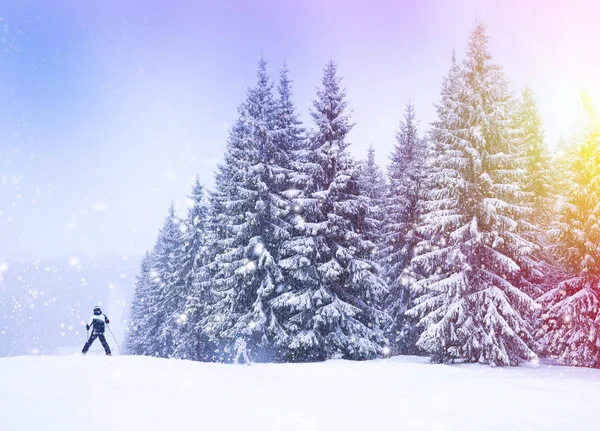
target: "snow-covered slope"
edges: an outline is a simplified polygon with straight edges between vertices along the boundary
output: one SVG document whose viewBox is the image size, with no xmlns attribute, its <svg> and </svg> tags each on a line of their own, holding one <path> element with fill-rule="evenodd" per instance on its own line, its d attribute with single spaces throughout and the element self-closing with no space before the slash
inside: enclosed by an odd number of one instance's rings
<svg viewBox="0 0 600 431">
<path fill-rule="evenodd" d="M 597 413 L 600 402 L 600 370 L 546 366 L 502 369 L 476 365 L 460 366 L 431 365 L 419 358 L 408 357 L 358 363 L 338 360 L 315 364 L 256 364 L 252 366 L 194 363 L 186 361 L 124 356 L 32 356 L 0 359 L 0 429 L 8 431 L 66 431 L 237 430 L 459 430 L 463 431 L 506 430 L 600 430 Z"/>
</svg>

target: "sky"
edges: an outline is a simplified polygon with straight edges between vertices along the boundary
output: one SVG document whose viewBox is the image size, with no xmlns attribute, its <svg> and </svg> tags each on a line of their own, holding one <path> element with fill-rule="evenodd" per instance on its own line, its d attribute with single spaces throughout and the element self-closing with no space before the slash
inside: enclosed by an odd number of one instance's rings
<svg viewBox="0 0 600 431">
<path fill-rule="evenodd" d="M 294 99 L 307 126 L 311 127 L 309 111 L 324 66 L 332 55 L 337 60 L 356 126 L 349 136 L 352 154 L 363 159 L 370 144 L 376 149 L 378 163 L 386 165 L 404 109 L 410 100 L 415 106 L 422 133 L 434 119 L 434 106 L 454 48 L 462 58 L 469 32 L 477 18 L 486 21 L 492 55 L 503 66 L 515 94 L 528 84 L 536 94 L 549 146 L 571 131 L 581 90 L 586 89 L 600 102 L 600 56 L 598 52 L 600 6 L 595 0 L 553 1 L 528 0 L 476 1 L 400 1 L 306 0 L 301 1 L 107 0 L 91 2 L 60 0 L 3 0 L 0 9 L 0 262 L 10 258 L 74 257 L 84 255 L 140 255 L 152 245 L 172 200 L 183 217 L 195 175 L 210 189 L 217 164 L 221 161 L 230 126 L 236 119 L 236 109 L 255 80 L 258 59 L 263 55 L 274 78 L 285 59 L 294 81 Z"/>
</svg>

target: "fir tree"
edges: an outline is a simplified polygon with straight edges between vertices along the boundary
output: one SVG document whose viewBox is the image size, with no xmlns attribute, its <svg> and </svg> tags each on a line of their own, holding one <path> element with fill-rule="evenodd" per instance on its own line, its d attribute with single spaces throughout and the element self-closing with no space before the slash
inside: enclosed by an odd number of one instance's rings
<svg viewBox="0 0 600 431">
<path fill-rule="evenodd" d="M 438 120 L 433 124 L 432 143 L 435 178 L 428 193 L 418 231 L 424 238 L 417 247 L 417 254 L 411 262 L 421 278 L 410 286 L 415 296 L 415 306 L 406 314 L 419 318 L 423 331 L 417 344 L 432 355 L 434 362 L 449 362 L 455 360 L 484 362 L 493 365 L 515 365 L 534 356 L 528 318 L 536 303 L 522 290 L 528 285 L 516 262 L 520 254 L 526 254 L 534 247 L 517 233 L 518 219 L 524 215 L 518 203 L 523 197 L 518 185 L 520 173 L 519 158 L 513 155 L 514 131 L 510 129 L 510 98 L 502 69 L 492 62 L 483 25 L 478 24 L 471 34 L 463 69 L 458 73 L 454 64 L 442 90 L 442 102 L 438 107 Z"/>
<path fill-rule="evenodd" d="M 289 77 L 289 71 L 285 63 L 280 71 L 277 92 L 278 96 L 275 102 L 274 122 L 275 122 L 275 139 L 277 148 L 280 149 L 280 154 L 286 156 L 281 158 L 280 164 L 292 170 L 287 172 L 288 176 L 287 179 L 291 186 L 299 173 L 297 164 L 298 156 L 298 151 L 301 151 L 304 146 L 305 134 L 305 130 L 299 117 L 292 99 L 292 81 Z"/>
<path fill-rule="evenodd" d="M 170 357 L 174 351 L 174 334 L 176 330 L 176 323 L 173 316 L 180 311 L 180 301 L 178 264 L 181 260 L 182 246 L 180 226 L 180 222 L 176 217 L 173 203 L 170 205 L 169 211 L 152 252 L 150 275 L 151 287 L 148 297 L 148 315 L 145 319 L 144 327 L 150 340 L 146 345 L 146 355 L 162 357 Z"/>
<path fill-rule="evenodd" d="M 197 176 L 192 189 L 192 193 L 189 197 L 191 205 L 185 222 L 182 236 L 184 249 L 178 264 L 179 284 L 179 306 L 172 318 L 180 325 L 176 337 L 175 357 L 199 360 L 206 358 L 208 345 L 202 326 L 205 315 L 205 307 L 208 300 L 206 267 L 207 261 L 207 229 L 208 207 L 205 197 L 204 189 Z"/>
<path fill-rule="evenodd" d="M 368 197 L 374 205 L 380 205 L 386 194 L 386 184 L 385 179 L 380 167 L 377 164 L 375 160 L 375 150 L 371 144 L 368 149 L 366 161 L 363 161 L 359 167 L 360 169 L 360 178 L 359 182 L 361 193 L 364 196 Z"/>
<path fill-rule="evenodd" d="M 593 123 L 581 139 L 567 154 L 567 167 L 569 168 L 568 185 L 565 195 L 561 200 L 561 207 L 558 221 L 553 224 L 551 234 L 556 243 L 554 250 L 556 258 L 563 267 L 567 277 L 553 289 L 542 296 L 539 301 L 542 305 L 540 316 L 542 326 L 538 333 L 540 340 L 540 347 L 543 353 L 556 356 L 565 364 L 584 366 L 600 367 L 600 181 L 600 120 L 593 107 L 587 105 Z"/>
<path fill-rule="evenodd" d="M 425 140 L 418 137 L 415 121 L 415 111 L 412 104 L 408 104 L 396 138 L 397 142 L 388 169 L 389 188 L 383 212 L 385 216 L 383 227 L 383 246 L 385 261 L 385 278 L 391 291 L 386 299 L 386 309 L 392 320 L 392 324 L 388 329 L 390 339 L 393 341 L 393 352 L 413 354 L 418 352 L 413 348 L 416 341 L 414 319 L 408 319 L 404 314 L 410 303 L 409 284 L 415 277 L 409 265 L 419 238 L 416 228 L 419 216 L 419 208 L 421 197 L 421 185 L 425 178 L 425 167 L 426 151 Z"/>
<path fill-rule="evenodd" d="M 522 98 L 519 102 L 515 117 L 515 126 L 517 130 L 517 140 L 522 147 L 525 160 L 525 174 L 522 180 L 522 190 L 527 193 L 526 205 L 532 208 L 532 214 L 529 221 L 538 234 L 544 231 L 544 227 L 548 227 L 551 217 L 551 211 L 554 206 L 553 189 L 553 179 L 550 154 L 544 142 L 544 136 L 542 125 L 533 91 L 527 86 L 522 93 Z M 542 229 L 535 229 L 536 225 Z"/>
<path fill-rule="evenodd" d="M 382 238 L 381 232 L 384 212 L 382 208 L 385 198 L 387 186 L 382 172 L 375 160 L 375 150 L 371 144 L 368 149 L 367 160 L 361 162 L 359 166 L 359 186 L 361 195 L 368 198 L 367 213 L 365 220 L 367 226 L 365 234 L 367 239 L 377 245 L 381 244 Z"/>
<path fill-rule="evenodd" d="M 372 261 L 374 244 L 365 239 L 368 198 L 361 196 L 357 166 L 348 153 L 346 137 L 352 127 L 347 110 L 347 102 L 336 71 L 337 67 L 332 59 L 325 69 L 322 85 L 311 113 L 317 127 L 304 149 L 299 151 L 298 164 L 303 171 L 297 178 L 303 180 L 305 193 L 294 201 L 301 207 L 301 220 L 295 224 L 294 236 L 283 243 L 280 263 L 288 281 L 285 291 L 271 302 L 287 333 L 285 359 L 293 361 L 312 361 L 335 357 L 354 359 L 367 359 L 378 355 L 384 342 L 380 328 L 384 316 L 376 307 L 386 290 L 385 284 L 378 274 L 377 265 Z"/>
<path fill-rule="evenodd" d="M 297 113 L 292 98 L 292 83 L 286 63 L 280 71 L 277 92 L 278 96 L 275 107 L 275 136 L 276 145 L 287 157 L 282 160 L 282 165 L 288 169 L 285 178 L 286 190 L 282 193 L 288 201 L 286 220 L 288 227 L 289 237 L 280 243 L 277 255 L 277 262 L 281 260 L 282 253 L 291 238 L 298 233 L 297 226 L 302 226 L 304 221 L 301 214 L 302 210 L 302 198 L 304 194 L 302 190 L 305 183 L 302 158 L 306 147 L 306 133 Z M 291 289 L 293 281 L 282 272 L 283 280 L 278 286 L 270 302 L 276 316 L 273 320 L 272 331 L 278 334 L 274 339 L 274 358 L 279 361 L 286 360 L 287 345 L 289 338 L 284 327 L 285 322 L 281 320 L 283 316 L 277 310 L 278 297 Z"/>
<path fill-rule="evenodd" d="M 151 282 L 150 276 L 151 260 L 150 253 L 147 253 L 142 261 L 139 274 L 136 279 L 134 292 L 129 311 L 129 315 L 126 335 L 125 350 L 128 354 L 137 355 L 143 355 L 147 353 L 146 345 L 148 344 L 148 331 L 144 324 L 150 310 L 149 310 L 147 298 L 150 296 Z"/>
<path fill-rule="evenodd" d="M 275 259 L 282 241 L 289 237 L 289 201 L 284 195 L 289 179 L 289 155 L 286 149 L 279 147 L 282 141 L 275 118 L 276 105 L 272 93 L 272 86 L 266 74 L 266 62 L 262 59 L 259 63 L 258 81 L 255 87 L 249 90 L 246 100 L 239 109 L 239 117 L 230 134 L 224 165 L 219 167 L 216 182 L 216 190 L 211 199 L 214 213 L 211 223 L 216 232 L 212 246 L 216 251 L 208 267 L 212 280 L 212 299 L 206 326 L 218 347 L 225 348 L 230 345 L 236 333 L 246 334 L 255 359 L 268 360 L 273 358 L 275 340 L 283 337 L 269 303 L 284 279 Z"/>
<path fill-rule="evenodd" d="M 554 214 L 555 203 L 554 188 L 558 176 L 552 173 L 552 163 L 549 152 L 544 143 L 544 137 L 541 121 L 533 93 L 530 88 L 526 88 L 517 106 L 514 122 L 516 129 L 516 143 L 523 161 L 524 174 L 521 178 L 521 188 L 524 192 L 524 199 L 520 204 L 529 210 L 519 222 L 519 231 L 523 237 L 536 246 L 531 255 L 525 254 L 517 261 L 526 278 L 532 282 L 528 291 L 529 295 L 535 298 L 547 289 L 548 281 L 552 279 L 549 275 L 557 272 L 547 251 L 549 240 L 547 233 Z"/>
</svg>

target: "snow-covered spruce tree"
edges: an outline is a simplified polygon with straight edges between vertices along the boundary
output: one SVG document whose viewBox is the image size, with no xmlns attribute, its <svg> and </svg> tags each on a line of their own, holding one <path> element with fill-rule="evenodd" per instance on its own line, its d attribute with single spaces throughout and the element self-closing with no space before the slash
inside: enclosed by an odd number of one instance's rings
<svg viewBox="0 0 600 431">
<path fill-rule="evenodd" d="M 435 180 L 430 188 L 418 230 L 423 239 L 411 263 L 421 278 L 410 286 L 416 298 L 414 307 L 406 313 L 419 318 L 423 330 L 417 345 L 431 354 L 434 362 L 466 361 L 487 363 L 491 365 L 515 365 L 534 356 L 528 318 L 536 304 L 523 290 L 527 284 L 515 260 L 533 246 L 519 235 L 517 228 L 523 209 L 515 203 L 523 198 L 519 186 L 519 158 L 512 154 L 514 131 L 510 129 L 509 95 L 503 72 L 493 61 L 487 47 L 488 39 L 483 25 L 478 23 L 471 34 L 462 70 L 458 73 L 454 65 L 444 85 L 441 104 L 437 107 L 438 119 L 433 125 L 432 143 Z"/>
<path fill-rule="evenodd" d="M 564 267 L 567 278 L 551 290 L 538 299 L 542 306 L 540 316 L 542 324 L 538 334 L 542 352 L 557 357 L 565 364 L 600 368 L 600 118 L 594 114 L 593 107 L 587 106 L 596 122 L 584 138 L 573 147 L 567 155 L 567 165 L 570 169 L 567 192 L 562 198 L 559 220 L 552 227 L 551 234 L 555 242 L 554 252 L 557 259 Z"/>
<path fill-rule="evenodd" d="M 134 292 L 129 311 L 128 321 L 125 341 L 124 345 L 126 353 L 134 355 L 142 355 L 146 354 L 146 348 L 145 346 L 148 341 L 146 337 L 148 332 L 144 325 L 147 316 L 149 312 L 148 303 L 149 292 L 151 288 L 150 270 L 151 266 L 151 254 L 147 252 L 141 264 L 140 271 L 136 279 Z"/>
<path fill-rule="evenodd" d="M 383 219 L 383 206 L 387 190 L 387 185 L 382 171 L 375 161 L 375 151 L 372 145 L 370 145 L 368 151 L 366 160 L 359 163 L 359 186 L 361 195 L 369 199 L 365 221 L 367 225 L 366 233 L 366 238 L 378 246 L 382 241 L 382 234 L 381 234 Z"/>
<path fill-rule="evenodd" d="M 219 169 L 216 179 L 216 189 L 211 198 L 213 209 L 220 212 L 212 217 L 212 229 L 217 229 L 212 246 L 215 250 L 208 268 L 212 278 L 212 300 L 208 310 L 209 316 L 205 325 L 211 337 L 221 352 L 231 344 L 236 333 L 245 333 L 255 360 L 271 360 L 275 357 L 274 346 L 284 335 L 276 321 L 269 302 L 276 293 L 276 289 L 283 281 L 281 270 L 274 259 L 283 241 L 289 237 L 290 226 L 286 219 L 290 210 L 289 201 L 284 195 L 288 185 L 289 173 L 288 149 L 280 148 L 275 117 L 276 105 L 272 93 L 272 86 L 266 74 L 266 62 L 262 59 L 259 64 L 257 85 L 249 90 L 245 101 L 239 109 L 239 118 L 231 131 L 224 163 Z M 221 353 L 219 360 L 226 359 Z"/>
<path fill-rule="evenodd" d="M 277 97 L 275 103 L 275 110 L 274 114 L 275 128 L 274 140 L 281 153 L 286 155 L 280 161 L 281 165 L 288 168 L 288 183 L 292 185 L 299 182 L 299 175 L 301 175 L 298 152 L 303 150 L 305 143 L 305 130 L 299 117 L 292 99 L 292 81 L 289 77 L 289 71 L 285 63 L 280 71 L 277 89 Z"/>
<path fill-rule="evenodd" d="M 376 205 L 380 205 L 382 202 L 386 195 L 386 182 L 382 171 L 375 161 L 375 151 L 372 145 L 370 145 L 367 154 L 367 159 L 359 164 L 360 173 L 359 184 L 362 195 L 367 197 Z"/>
<path fill-rule="evenodd" d="M 386 310 L 392 319 L 390 325 L 387 329 L 388 337 L 392 342 L 391 346 L 394 353 L 412 354 L 419 353 L 415 346 L 417 336 L 414 319 L 409 319 L 404 314 L 410 304 L 409 285 L 415 278 L 410 266 L 410 262 L 414 254 L 414 250 L 420 238 L 416 230 L 419 217 L 422 184 L 425 179 L 426 159 L 426 141 L 418 136 L 415 121 L 415 111 L 412 104 L 408 104 L 396 138 L 397 142 L 391 157 L 391 162 L 388 168 L 388 180 L 389 186 L 383 210 L 384 215 L 382 248 L 384 257 L 385 279 L 389 286 L 389 294 L 386 299 Z"/>
<path fill-rule="evenodd" d="M 208 204 L 205 197 L 204 188 L 197 177 L 189 197 L 190 203 L 188 214 L 182 229 L 183 251 L 181 259 L 177 264 L 177 287 L 179 294 L 178 299 L 179 303 L 171 319 L 179 325 L 176 334 L 174 356 L 179 358 L 201 360 L 205 358 L 208 345 L 202 326 L 205 315 L 205 307 L 208 299 L 206 266 L 207 250 L 207 230 Z"/>
<path fill-rule="evenodd" d="M 305 172 L 303 168 L 303 156 L 306 146 L 306 133 L 297 113 L 292 98 L 292 83 L 286 63 L 280 71 L 277 92 L 278 96 L 275 103 L 275 131 L 274 138 L 276 146 L 287 157 L 280 159 L 281 163 L 287 170 L 285 182 L 286 186 L 283 194 L 288 201 L 288 210 L 285 219 L 288 224 L 289 234 L 288 238 L 282 242 L 277 254 L 277 262 L 281 259 L 282 253 L 290 243 L 289 239 L 298 234 L 297 226 L 302 226 L 303 220 L 301 213 L 302 209 L 303 188 L 306 182 Z M 274 339 L 274 359 L 278 361 L 284 361 L 289 359 L 286 355 L 289 338 L 286 333 L 282 320 L 285 316 L 278 312 L 275 304 L 278 296 L 292 289 L 293 279 L 284 275 L 283 281 L 278 286 L 270 304 L 274 311 L 276 318 L 273 319 L 271 331 L 280 335 Z"/>
<path fill-rule="evenodd" d="M 544 141 L 541 118 L 539 114 L 533 91 L 527 86 L 523 92 L 515 114 L 515 126 L 517 130 L 517 139 L 523 149 L 525 161 L 525 174 L 522 179 L 522 188 L 527 194 L 527 205 L 533 209 L 532 214 L 529 220 L 538 233 L 546 228 L 550 222 L 554 206 L 553 185 L 555 178 L 552 172 L 552 165 L 549 151 Z"/>
<path fill-rule="evenodd" d="M 171 204 L 168 215 L 159 234 L 156 242 L 151 252 L 147 254 L 142 263 L 130 309 L 130 322 L 126 342 L 127 350 L 133 354 L 152 356 L 170 357 L 174 347 L 172 338 L 167 328 L 170 312 L 174 307 L 172 303 L 172 294 L 176 270 L 176 264 L 181 246 L 178 222 L 175 217 L 173 204 Z"/>
<path fill-rule="evenodd" d="M 380 328 L 386 316 L 377 307 L 383 295 L 387 292 L 385 282 L 378 276 L 378 268 L 373 259 L 374 244 L 365 238 L 368 198 L 360 194 L 358 171 L 356 164 L 347 152 L 346 137 L 352 126 L 347 109 L 347 102 L 336 71 L 336 65 L 332 59 L 325 69 L 321 86 L 311 114 L 317 127 L 298 157 L 303 173 L 297 177 L 303 181 L 305 194 L 294 201 L 300 208 L 300 219 L 295 225 L 294 236 L 283 243 L 279 264 L 285 272 L 287 289 L 271 302 L 287 334 L 285 359 L 291 361 L 316 361 L 336 357 L 351 359 L 369 359 L 380 354 L 384 339 Z"/>
<path fill-rule="evenodd" d="M 544 137 L 541 120 L 534 97 L 533 91 L 527 87 L 523 92 L 522 97 L 518 102 L 514 115 L 514 125 L 516 129 L 515 141 L 520 149 L 523 165 L 524 174 L 521 179 L 521 188 L 525 193 L 522 205 L 530 211 L 520 220 L 519 231 L 524 238 L 537 246 L 531 255 L 521 255 L 522 260 L 517 262 L 528 280 L 532 282 L 528 293 L 535 298 L 547 290 L 558 271 L 552 263 L 548 252 L 549 240 L 547 233 L 550 223 L 555 215 L 555 185 L 558 177 L 553 171 L 552 162 L 549 151 L 544 142 Z"/>
<path fill-rule="evenodd" d="M 176 322 L 172 319 L 180 310 L 181 305 L 179 287 L 178 263 L 180 262 L 183 249 L 180 226 L 180 221 L 176 217 L 173 203 L 171 204 L 168 214 L 159 233 L 156 243 L 152 251 L 150 275 L 151 285 L 148 297 L 148 314 L 144 320 L 143 325 L 147 332 L 145 336 L 150 339 L 146 345 L 146 356 L 171 357 L 174 351 L 174 336 L 176 329 Z"/>
</svg>

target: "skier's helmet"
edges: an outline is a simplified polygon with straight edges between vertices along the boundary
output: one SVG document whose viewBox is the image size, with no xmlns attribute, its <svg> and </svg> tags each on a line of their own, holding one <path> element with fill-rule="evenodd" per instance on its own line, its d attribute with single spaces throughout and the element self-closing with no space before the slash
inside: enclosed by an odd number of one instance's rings
<svg viewBox="0 0 600 431">
<path fill-rule="evenodd" d="M 100 306 L 97 306 L 93 308 L 94 315 L 100 315 L 102 313 L 101 310 Z"/>
</svg>

